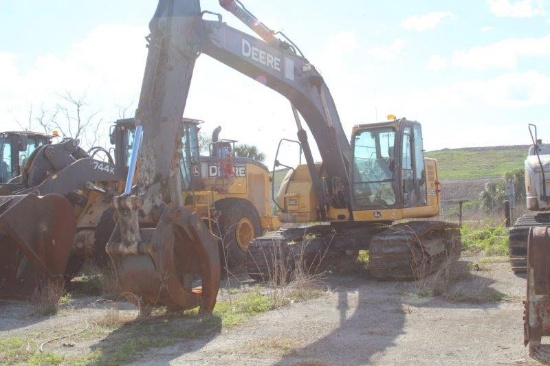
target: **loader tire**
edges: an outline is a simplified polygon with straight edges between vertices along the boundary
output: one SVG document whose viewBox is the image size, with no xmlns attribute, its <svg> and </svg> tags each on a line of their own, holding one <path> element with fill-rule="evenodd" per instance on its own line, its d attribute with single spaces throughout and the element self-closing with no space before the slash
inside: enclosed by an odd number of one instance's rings
<svg viewBox="0 0 550 366">
<path fill-rule="evenodd" d="M 98 266 L 103 268 L 109 264 L 109 259 L 108 255 L 106 251 L 106 246 L 114 230 L 116 225 L 115 216 L 115 210 L 113 206 L 104 211 L 99 220 L 96 226 L 95 233 L 95 238 L 93 258 L 94 261 Z"/>
<path fill-rule="evenodd" d="M 260 217 L 255 207 L 247 200 L 231 198 L 216 202 L 216 210 L 220 212 L 219 222 L 218 223 L 220 232 L 221 242 L 220 248 L 221 252 L 222 267 L 229 271 L 234 271 L 245 270 L 245 263 L 247 258 L 249 242 L 254 238 L 261 235 L 262 231 Z"/>
</svg>

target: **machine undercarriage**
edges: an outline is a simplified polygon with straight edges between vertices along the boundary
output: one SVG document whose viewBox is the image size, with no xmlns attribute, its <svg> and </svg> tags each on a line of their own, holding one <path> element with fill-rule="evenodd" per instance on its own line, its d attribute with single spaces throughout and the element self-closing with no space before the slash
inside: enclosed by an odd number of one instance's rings
<svg viewBox="0 0 550 366">
<path fill-rule="evenodd" d="M 301 228 L 283 229 L 265 236 L 254 239 L 249 246 L 249 258 L 247 262 L 247 269 L 250 276 L 257 280 L 290 279 L 294 270 L 304 270 L 315 272 L 321 263 L 344 256 L 354 259 L 358 250 L 369 249 L 368 269 L 373 277 L 380 280 L 417 280 L 437 271 L 446 263 L 453 262 L 459 258 L 461 249 L 459 225 L 437 221 L 415 221 L 395 225 L 380 223 L 358 223 L 354 225 L 345 224 L 345 229 L 336 225 L 318 225 Z"/>
</svg>

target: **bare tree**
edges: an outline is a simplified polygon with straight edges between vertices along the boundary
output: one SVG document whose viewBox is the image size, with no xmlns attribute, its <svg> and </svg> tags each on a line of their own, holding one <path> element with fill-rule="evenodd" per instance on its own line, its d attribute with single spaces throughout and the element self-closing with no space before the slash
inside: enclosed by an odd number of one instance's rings
<svg viewBox="0 0 550 366">
<path fill-rule="evenodd" d="M 20 128 L 25 131 L 30 131 L 34 129 L 34 125 L 37 124 L 41 127 L 44 132 L 46 133 L 50 132 L 49 124 L 51 123 L 51 120 L 55 118 L 58 110 L 52 112 L 48 111 L 42 105 L 39 113 L 36 117 L 34 113 L 34 108 L 31 103 L 27 117 L 26 126 L 10 111 L 10 113 Z"/>
<path fill-rule="evenodd" d="M 57 112 L 51 120 L 51 124 L 61 132 L 64 136 L 79 139 L 84 142 L 89 147 L 94 146 L 97 144 L 103 119 L 99 115 L 99 111 L 88 112 L 89 106 L 86 101 L 86 96 L 75 97 L 67 90 L 64 95 L 58 95 L 63 99 L 64 103 L 58 103 L 56 107 Z"/>
<path fill-rule="evenodd" d="M 106 143 L 100 138 L 107 133 L 108 128 L 104 128 L 103 118 L 100 115 L 100 110 L 93 110 L 87 102 L 85 94 L 81 96 L 74 96 L 71 92 L 67 91 L 63 94 L 57 94 L 61 100 L 52 108 L 48 109 L 42 106 L 37 114 L 32 104 L 31 105 L 25 122 L 21 122 L 17 117 L 12 114 L 16 123 L 24 130 L 44 131 L 46 133 L 50 133 L 54 130 L 58 130 L 61 135 L 67 138 L 79 139 L 83 148 L 90 148 L 97 145 Z M 119 107 L 119 114 L 125 114 L 130 107 Z"/>
</svg>

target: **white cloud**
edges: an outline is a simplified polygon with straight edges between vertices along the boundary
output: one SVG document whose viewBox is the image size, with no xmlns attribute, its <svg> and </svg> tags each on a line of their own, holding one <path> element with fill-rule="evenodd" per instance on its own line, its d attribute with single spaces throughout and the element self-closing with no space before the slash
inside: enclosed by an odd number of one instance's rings
<svg viewBox="0 0 550 366">
<path fill-rule="evenodd" d="M 4 53 L 0 53 L 0 116 L 3 122 L 16 120 L 25 120 L 31 105 L 52 108 L 60 100 L 58 95 L 67 91 L 77 98 L 86 95 L 87 103 L 96 110 L 100 109 L 106 117 L 115 119 L 119 116 L 110 111 L 116 106 L 136 102 L 139 95 L 139 87 L 142 81 L 146 52 L 144 36 L 148 34 L 146 28 L 118 25 L 101 25 L 91 31 L 86 38 L 72 45 L 70 49 L 64 53 L 43 55 L 36 58 L 27 69 L 23 69 L 22 64 L 18 63 L 18 55 Z"/>
<path fill-rule="evenodd" d="M 483 26 L 481 29 L 482 32 L 488 32 L 493 30 L 494 28 L 491 26 Z"/>
<path fill-rule="evenodd" d="M 540 38 L 513 38 L 504 40 L 485 46 L 477 46 L 467 50 L 455 51 L 450 59 L 445 59 L 438 55 L 432 57 L 428 63 L 427 68 L 433 70 L 438 70 L 447 66 L 452 65 L 459 68 L 480 70 L 495 69 L 502 69 L 513 70 L 517 68 L 519 58 L 524 57 L 537 57 L 550 55 L 550 34 Z"/>
<path fill-rule="evenodd" d="M 426 66 L 428 70 L 436 71 L 440 70 L 446 67 L 448 63 L 448 61 L 444 59 L 441 55 L 433 55 L 428 62 Z"/>
<path fill-rule="evenodd" d="M 455 66 L 470 69 L 487 69 L 492 68 L 511 69 L 515 69 L 519 58 L 523 57 L 550 56 L 550 35 L 547 36 L 540 38 L 508 39 L 498 42 L 485 47 L 475 47 L 467 51 L 458 51 L 453 54 L 452 62 Z"/>
<path fill-rule="evenodd" d="M 414 15 L 406 19 L 402 22 L 402 26 L 406 29 L 410 30 L 414 30 L 420 32 L 430 29 L 434 29 L 443 19 L 448 17 L 452 17 L 453 14 L 450 12 L 433 12 L 428 14 L 420 15 Z"/>
<path fill-rule="evenodd" d="M 521 0 L 517 1 L 511 0 L 487 0 L 490 10 L 495 16 L 500 17 L 523 18 L 528 18 L 539 15 L 545 15 L 546 13 L 542 5 L 542 1 L 538 0 Z"/>
<path fill-rule="evenodd" d="M 486 80 L 470 80 L 457 83 L 441 88 L 414 92 L 409 98 L 409 105 L 422 108 L 436 105 L 440 108 L 473 108 L 477 107 L 506 109 L 525 108 L 547 105 L 550 95 L 550 75 L 546 75 L 533 71 L 519 73 L 510 73 Z"/>
<path fill-rule="evenodd" d="M 370 51 L 370 55 L 374 58 L 385 61 L 393 60 L 400 54 L 404 47 L 406 43 L 406 41 L 402 39 L 395 39 L 391 45 L 387 47 L 375 47 Z"/>
</svg>

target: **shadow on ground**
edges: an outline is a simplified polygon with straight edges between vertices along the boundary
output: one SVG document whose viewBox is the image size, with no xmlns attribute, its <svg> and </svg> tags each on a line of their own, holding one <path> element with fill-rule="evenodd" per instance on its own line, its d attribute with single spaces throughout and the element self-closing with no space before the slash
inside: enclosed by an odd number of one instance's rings
<svg viewBox="0 0 550 366">
<path fill-rule="evenodd" d="M 443 285 L 439 279 L 433 275 L 421 281 L 409 282 L 379 282 L 369 278 L 359 278 L 351 276 L 341 277 L 329 277 L 327 281 L 338 297 L 336 305 L 339 315 L 339 326 L 315 342 L 300 349 L 296 349 L 281 358 L 277 365 L 311 364 L 316 365 L 349 364 L 373 364 L 388 349 L 395 346 L 397 338 L 404 334 L 404 328 L 407 312 L 407 307 L 411 304 L 416 307 L 477 308 L 494 308 L 505 298 L 505 294 L 490 287 L 495 281 L 472 269 L 472 263 L 465 261 L 459 261 L 454 264 L 449 282 Z M 312 322 L 315 322 L 315 316 L 320 316 L 313 307 L 312 312 Z M 352 302 L 358 305 L 352 307 Z M 358 349 L 362 352 L 352 351 Z"/>
</svg>

